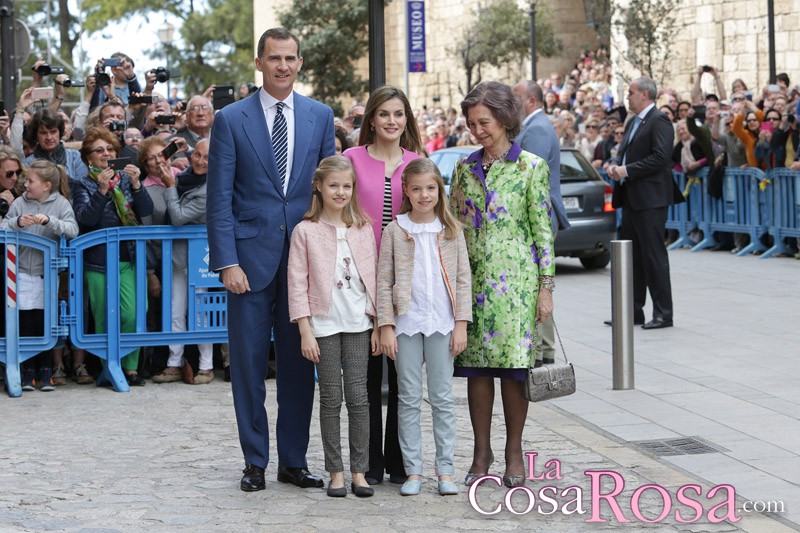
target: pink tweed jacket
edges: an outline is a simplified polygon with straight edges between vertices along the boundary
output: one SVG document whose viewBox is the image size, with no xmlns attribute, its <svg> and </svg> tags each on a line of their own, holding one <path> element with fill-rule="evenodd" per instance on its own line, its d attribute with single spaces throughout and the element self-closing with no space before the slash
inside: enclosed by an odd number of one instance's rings
<svg viewBox="0 0 800 533">
<path fill-rule="evenodd" d="M 334 286 L 335 266 L 337 255 L 337 239 L 335 227 L 323 221 L 315 222 L 304 220 L 293 229 L 288 264 L 288 300 L 290 320 L 295 323 L 301 317 L 320 316 L 327 316 L 330 308 L 332 290 Z M 371 316 L 376 316 L 376 303 L 377 299 L 376 278 L 377 256 L 376 245 L 371 225 L 366 224 L 361 227 L 352 226 L 347 229 L 346 236 L 357 271 L 363 282 L 370 299 L 367 306 L 366 313 Z"/>
</svg>

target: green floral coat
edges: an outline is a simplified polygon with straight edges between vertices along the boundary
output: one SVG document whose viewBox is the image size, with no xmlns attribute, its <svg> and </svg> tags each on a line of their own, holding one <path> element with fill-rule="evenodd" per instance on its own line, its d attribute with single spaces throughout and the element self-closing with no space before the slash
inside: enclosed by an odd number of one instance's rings
<svg viewBox="0 0 800 533">
<path fill-rule="evenodd" d="M 535 317 L 540 275 L 555 275 L 549 193 L 549 168 L 542 158 L 524 151 L 515 142 L 504 160 L 494 163 L 485 178 L 481 164 L 483 148 L 458 162 L 454 171 L 450 191 L 450 209 L 463 224 L 472 273 L 473 321 L 468 326 L 468 341 L 466 350 L 455 359 L 455 366 L 489 368 L 528 368 L 534 357 Z"/>
</svg>

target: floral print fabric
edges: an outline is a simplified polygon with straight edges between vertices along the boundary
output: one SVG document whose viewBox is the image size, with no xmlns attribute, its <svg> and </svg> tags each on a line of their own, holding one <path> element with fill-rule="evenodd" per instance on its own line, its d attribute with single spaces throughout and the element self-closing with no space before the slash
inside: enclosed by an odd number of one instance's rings
<svg viewBox="0 0 800 533">
<path fill-rule="evenodd" d="M 450 209 L 463 224 L 472 274 L 474 320 L 468 326 L 468 341 L 466 350 L 455 359 L 455 366 L 485 368 L 528 368 L 534 356 L 535 317 L 540 275 L 555 275 L 549 193 L 549 168 L 542 158 L 521 150 L 515 143 L 504 160 L 494 163 L 485 177 L 481 165 L 483 149 L 458 162 L 454 171 L 450 191 Z"/>
</svg>

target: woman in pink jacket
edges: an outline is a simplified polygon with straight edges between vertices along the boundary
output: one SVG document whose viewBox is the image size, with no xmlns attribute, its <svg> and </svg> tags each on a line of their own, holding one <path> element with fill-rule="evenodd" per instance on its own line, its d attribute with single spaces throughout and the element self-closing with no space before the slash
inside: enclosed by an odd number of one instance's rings
<svg viewBox="0 0 800 533">
<path fill-rule="evenodd" d="M 360 208 L 356 192 L 355 176 L 352 165 L 343 156 L 330 156 L 321 162 L 313 177 L 311 207 L 300 224 L 293 231 L 288 262 L 289 308 L 290 320 L 298 324 L 301 337 L 301 354 L 317 365 L 320 393 L 320 423 L 325 459 L 325 469 L 331 474 L 327 494 L 332 497 L 344 497 L 346 493 L 340 441 L 340 417 L 343 382 L 349 421 L 350 463 L 352 477 L 351 490 L 357 497 L 369 497 L 375 492 L 364 479 L 368 464 L 369 407 L 366 388 L 367 368 L 370 354 L 378 354 L 378 331 L 374 324 L 376 313 L 376 245 L 367 217 Z"/>
<path fill-rule="evenodd" d="M 407 97 L 402 90 L 392 86 L 382 86 L 372 93 L 367 103 L 357 146 L 346 150 L 343 155 L 351 161 L 355 169 L 358 185 L 358 199 L 366 214 L 371 218 L 375 239 L 379 248 L 383 229 L 396 217 L 402 202 L 402 174 L 407 164 L 413 160 L 426 155 L 416 120 Z M 397 376 L 393 360 L 387 360 L 389 392 L 387 409 L 385 443 L 383 433 L 382 398 L 383 364 L 384 356 L 370 358 L 367 381 L 370 409 L 369 468 L 366 477 L 370 484 L 382 484 L 385 471 L 392 483 L 403 484 L 406 478 L 398 437 L 397 420 L 398 395 Z"/>
</svg>

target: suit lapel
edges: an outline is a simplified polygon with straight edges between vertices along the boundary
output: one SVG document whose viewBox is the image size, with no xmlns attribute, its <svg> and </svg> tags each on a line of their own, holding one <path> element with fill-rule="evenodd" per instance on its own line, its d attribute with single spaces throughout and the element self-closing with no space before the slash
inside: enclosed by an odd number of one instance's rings
<svg viewBox="0 0 800 533">
<path fill-rule="evenodd" d="M 272 148 L 272 143 L 267 126 L 264 111 L 261 105 L 261 101 L 257 93 L 247 98 L 248 104 L 242 111 L 244 117 L 242 124 L 245 134 L 248 138 L 267 176 L 273 183 L 281 194 L 284 194 L 278 176 L 278 170 L 274 155 Z"/>
<path fill-rule="evenodd" d="M 292 170 L 287 191 L 287 196 L 291 193 L 302 175 L 308 154 L 308 151 L 315 123 L 315 117 L 311 110 L 309 100 L 295 92 L 294 99 L 295 106 L 294 115 L 295 122 L 294 149 L 292 164 Z"/>
</svg>

